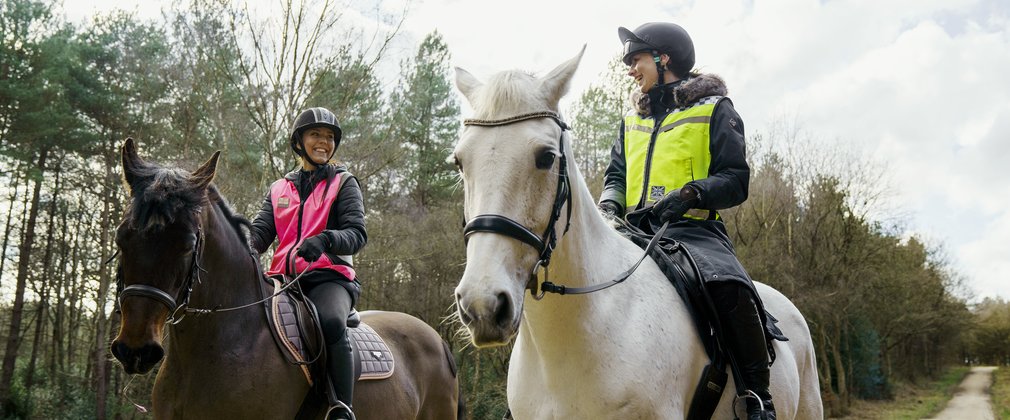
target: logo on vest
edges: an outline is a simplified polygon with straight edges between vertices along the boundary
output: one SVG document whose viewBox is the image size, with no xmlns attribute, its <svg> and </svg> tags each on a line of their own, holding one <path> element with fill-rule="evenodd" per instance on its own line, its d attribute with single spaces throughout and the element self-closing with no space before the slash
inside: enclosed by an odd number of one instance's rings
<svg viewBox="0 0 1010 420">
<path fill-rule="evenodd" d="M 650 186 L 650 190 L 649 201 L 658 201 L 662 199 L 665 195 L 665 186 Z"/>
<path fill-rule="evenodd" d="M 278 204 L 277 204 L 279 208 L 288 208 L 290 205 L 290 199 L 287 197 L 280 197 L 278 200 Z"/>
</svg>

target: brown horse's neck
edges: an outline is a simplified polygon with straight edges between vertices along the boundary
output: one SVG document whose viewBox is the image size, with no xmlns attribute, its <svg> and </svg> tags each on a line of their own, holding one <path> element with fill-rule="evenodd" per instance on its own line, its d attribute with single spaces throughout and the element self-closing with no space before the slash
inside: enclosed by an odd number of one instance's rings
<svg viewBox="0 0 1010 420">
<path fill-rule="evenodd" d="M 257 263 L 250 253 L 250 248 L 240 235 L 237 229 L 222 211 L 220 205 L 211 204 L 203 225 L 207 235 L 202 267 L 206 270 L 206 281 L 199 287 L 206 288 L 206 293 L 200 293 L 201 303 L 209 306 L 224 305 L 234 306 L 250 303 L 261 298 L 257 282 Z M 193 299 L 197 298 L 195 289 Z"/>
<path fill-rule="evenodd" d="M 155 406 L 163 405 L 162 412 L 172 412 L 180 403 L 204 400 L 208 394 L 232 394 L 236 391 L 235 381 L 273 385 L 262 393 L 284 401 L 299 401 L 308 387 L 299 368 L 288 363 L 277 349 L 268 327 L 263 303 L 232 311 L 188 315 L 177 324 L 170 327 L 165 359 L 162 364 L 155 389 Z M 249 249 L 229 218 L 216 203 L 204 207 L 201 221 L 205 239 L 201 260 L 200 282 L 194 285 L 189 307 L 198 309 L 229 308 L 250 304 L 261 299 L 257 264 L 250 255 Z M 251 404 L 248 400 L 220 398 L 202 418 L 226 418 Z M 266 418 L 291 418 L 298 408 L 280 404 L 261 414 Z"/>
<path fill-rule="evenodd" d="M 263 298 L 258 283 L 258 264 L 250 254 L 249 248 L 242 239 L 237 229 L 221 209 L 220 204 L 212 203 L 205 207 L 201 218 L 202 228 L 205 236 L 200 265 L 199 280 L 193 286 L 189 307 L 195 309 L 221 309 L 235 307 L 255 302 Z M 262 305 L 255 305 L 247 308 L 203 315 L 189 315 L 172 330 L 176 340 L 188 341 L 192 331 L 195 342 L 215 341 L 232 342 L 235 338 L 225 332 L 230 330 L 221 326 L 232 325 L 238 330 L 248 331 L 260 324 L 267 325 Z M 218 334 L 221 336 L 209 336 L 201 331 Z"/>
</svg>

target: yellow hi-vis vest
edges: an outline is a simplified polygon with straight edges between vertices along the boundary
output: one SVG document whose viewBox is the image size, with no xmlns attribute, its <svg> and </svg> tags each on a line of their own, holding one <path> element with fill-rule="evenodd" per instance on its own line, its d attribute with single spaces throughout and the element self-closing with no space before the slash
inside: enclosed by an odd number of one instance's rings
<svg viewBox="0 0 1010 420">
<path fill-rule="evenodd" d="M 707 178 L 712 158 L 710 150 L 710 121 L 717 102 L 723 97 L 715 96 L 702 99 L 689 108 L 675 110 L 666 116 L 657 128 L 654 119 L 641 117 L 634 113 L 625 116 L 624 150 L 626 169 L 626 208 L 630 210 L 636 208 L 645 199 L 645 208 L 652 205 L 671 191 L 678 189 L 693 180 Z M 685 217 L 700 219 L 708 219 L 708 211 L 691 211 Z"/>
</svg>

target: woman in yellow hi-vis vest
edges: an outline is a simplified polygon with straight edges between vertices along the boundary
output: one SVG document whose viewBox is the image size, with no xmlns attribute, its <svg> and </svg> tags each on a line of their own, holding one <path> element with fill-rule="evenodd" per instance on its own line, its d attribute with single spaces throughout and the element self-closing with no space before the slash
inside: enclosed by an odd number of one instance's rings
<svg viewBox="0 0 1010 420">
<path fill-rule="evenodd" d="M 619 217 L 629 213 L 645 214 L 644 223 L 654 233 L 663 222 L 670 221 L 666 236 L 684 243 L 696 256 L 698 266 L 721 322 L 726 346 L 738 366 L 746 386 L 760 398 L 747 398 L 748 420 L 763 420 L 776 418 L 769 390 L 769 357 L 763 325 L 763 307 L 746 272 L 739 262 L 717 210 L 740 205 L 748 196 L 749 168 L 746 162 L 743 122 L 726 95 L 725 83 L 717 76 L 692 72 L 695 59 L 693 42 L 685 30 L 674 23 L 645 23 L 633 31 L 622 27 L 617 31 L 625 49 L 623 59 L 640 90 L 633 97 L 635 109 L 624 118 L 612 152 L 599 205 L 602 211 Z"/>
</svg>

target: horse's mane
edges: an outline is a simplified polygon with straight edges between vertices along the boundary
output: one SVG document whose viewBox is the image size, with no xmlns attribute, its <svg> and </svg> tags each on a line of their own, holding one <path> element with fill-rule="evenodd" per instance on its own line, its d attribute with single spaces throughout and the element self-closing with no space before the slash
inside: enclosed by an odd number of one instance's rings
<svg viewBox="0 0 1010 420">
<path fill-rule="evenodd" d="M 213 204 L 218 207 L 244 243 L 248 243 L 248 236 L 242 226 L 250 227 L 250 222 L 245 218 L 237 214 L 215 185 L 211 184 L 206 190 L 193 185 L 188 172 L 178 168 L 167 168 L 145 162 L 136 167 L 131 175 L 134 179 L 131 189 L 133 198 L 127 212 L 127 219 L 134 228 L 143 231 L 158 231 L 178 221 L 182 217 L 187 217 L 189 223 L 196 223 L 196 218 L 204 204 Z"/>
<path fill-rule="evenodd" d="M 499 72 L 491 77 L 479 90 L 479 100 L 473 101 L 474 111 L 474 118 L 483 119 L 490 119 L 498 117 L 504 117 L 542 109 L 546 100 L 543 96 L 542 90 L 537 88 L 537 80 L 532 73 L 516 70 Z"/>
</svg>

